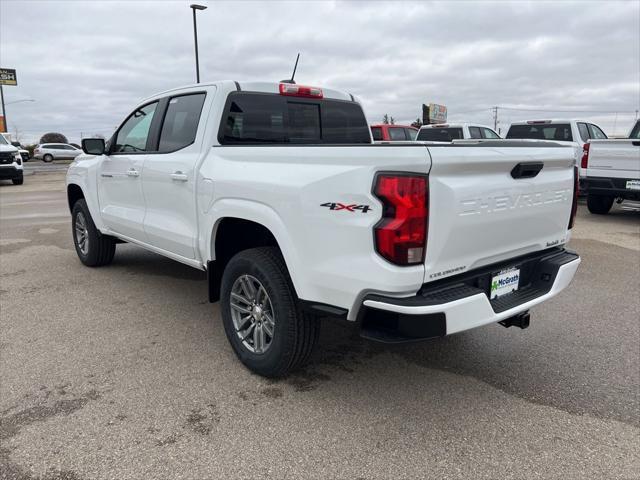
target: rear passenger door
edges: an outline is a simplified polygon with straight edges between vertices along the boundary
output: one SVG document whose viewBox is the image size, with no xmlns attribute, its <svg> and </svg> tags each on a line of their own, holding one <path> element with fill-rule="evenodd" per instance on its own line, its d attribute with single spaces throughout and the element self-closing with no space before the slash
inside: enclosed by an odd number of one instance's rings
<svg viewBox="0 0 640 480">
<path fill-rule="evenodd" d="M 144 227 L 149 243 L 153 246 L 187 259 L 195 259 L 197 235 L 197 221 L 195 195 L 196 181 L 196 167 L 201 156 L 204 133 L 204 106 L 208 96 L 213 96 L 214 89 L 207 92 L 197 92 L 178 95 L 166 98 L 161 101 L 161 109 L 163 116 L 158 140 L 157 151 L 148 155 L 142 178 L 142 183 L 146 204 Z"/>
</svg>

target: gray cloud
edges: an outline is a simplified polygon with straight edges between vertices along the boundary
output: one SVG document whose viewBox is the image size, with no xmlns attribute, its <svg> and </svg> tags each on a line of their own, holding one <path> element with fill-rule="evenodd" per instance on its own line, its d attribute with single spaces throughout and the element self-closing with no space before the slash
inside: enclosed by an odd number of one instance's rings
<svg viewBox="0 0 640 480">
<path fill-rule="evenodd" d="M 297 78 L 300 83 L 341 88 L 360 97 L 371 122 L 378 122 L 385 112 L 406 123 L 420 116 L 420 104 L 431 101 L 447 104 L 451 119 L 491 123 L 491 105 L 543 111 L 499 110 L 503 129 L 510 121 L 526 118 L 579 117 L 599 122 L 608 133 L 626 133 L 640 105 L 640 2 L 459 2 L 348 2 L 207 2 L 209 9 L 198 14 L 202 79 L 278 80 L 289 76 L 296 52 L 303 52 Z M 139 100 L 153 93 L 194 81 L 193 44 L 190 1 L 123 2 L 111 1 L 22 1 L 0 0 L 0 65 L 18 70 L 19 87 L 4 87 L 7 102 L 32 97 L 36 102 L 11 104 L 7 107 L 10 131 L 17 127 L 25 141 L 36 140 L 44 131 L 57 130 L 77 141 L 81 134 L 109 134 Z M 593 113 L 564 113 L 551 110 L 589 110 Z"/>
</svg>

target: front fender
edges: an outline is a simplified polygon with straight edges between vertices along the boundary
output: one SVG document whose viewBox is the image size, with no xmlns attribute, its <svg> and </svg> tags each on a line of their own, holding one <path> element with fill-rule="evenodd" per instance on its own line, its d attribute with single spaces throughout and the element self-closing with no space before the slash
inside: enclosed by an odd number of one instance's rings
<svg viewBox="0 0 640 480">
<path fill-rule="evenodd" d="M 74 160 L 69 166 L 66 177 L 66 183 L 67 187 L 72 184 L 80 187 L 82 191 L 93 221 L 97 228 L 101 231 L 105 229 L 100 213 L 100 209 L 98 196 L 97 173 L 97 167 L 101 157 L 83 155 L 82 158 Z"/>
</svg>

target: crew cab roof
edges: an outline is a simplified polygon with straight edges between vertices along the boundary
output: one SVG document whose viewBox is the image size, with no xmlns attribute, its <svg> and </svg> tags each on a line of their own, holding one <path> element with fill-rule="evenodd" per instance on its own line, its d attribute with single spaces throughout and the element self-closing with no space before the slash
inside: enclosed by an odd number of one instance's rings
<svg viewBox="0 0 640 480">
<path fill-rule="evenodd" d="M 212 87 L 220 88 L 223 87 L 234 90 L 263 93 L 270 93 L 279 94 L 279 84 L 286 82 L 268 82 L 246 81 L 222 80 L 223 81 L 210 82 L 181 86 L 157 93 L 144 99 L 143 102 L 174 93 L 182 93 L 192 91 L 197 91 Z M 357 98 L 348 93 L 337 90 L 316 85 L 311 85 L 306 83 L 296 83 L 297 85 L 312 86 L 322 89 L 323 98 L 351 101 L 360 103 Z"/>
</svg>

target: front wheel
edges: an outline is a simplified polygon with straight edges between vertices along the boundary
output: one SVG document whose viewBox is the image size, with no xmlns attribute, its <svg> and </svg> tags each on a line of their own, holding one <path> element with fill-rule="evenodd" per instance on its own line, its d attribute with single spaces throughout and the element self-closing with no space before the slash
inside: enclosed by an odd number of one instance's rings
<svg viewBox="0 0 640 480">
<path fill-rule="evenodd" d="M 14 185 L 22 185 L 24 181 L 24 177 L 22 175 L 17 178 L 12 179 L 13 186 Z"/>
<path fill-rule="evenodd" d="M 101 234 L 96 227 L 93 221 L 86 203 L 84 199 L 80 199 L 74 204 L 72 212 L 72 230 L 74 243 L 77 254 L 83 264 L 91 267 L 107 265 L 112 262 L 115 252 L 116 243 L 114 238 L 110 236 Z"/>
<path fill-rule="evenodd" d="M 318 338 L 319 332 L 319 324 L 318 319 L 310 315 L 299 307 L 296 295 L 283 259 L 277 248 L 265 247 L 246 250 L 239 253 L 230 260 L 223 273 L 221 285 L 221 312 L 226 335 L 236 354 L 243 364 L 255 373 L 268 377 L 282 377 L 307 362 Z"/>
<path fill-rule="evenodd" d="M 49 163 L 53 161 L 54 159 L 52 155 L 50 154 L 46 154 L 43 156 L 43 160 L 45 163 Z"/>
<path fill-rule="evenodd" d="M 600 195 L 588 194 L 587 199 L 587 206 L 589 211 L 593 214 L 607 214 L 612 207 L 614 201 L 614 197 L 610 196 Z"/>
</svg>

